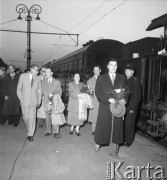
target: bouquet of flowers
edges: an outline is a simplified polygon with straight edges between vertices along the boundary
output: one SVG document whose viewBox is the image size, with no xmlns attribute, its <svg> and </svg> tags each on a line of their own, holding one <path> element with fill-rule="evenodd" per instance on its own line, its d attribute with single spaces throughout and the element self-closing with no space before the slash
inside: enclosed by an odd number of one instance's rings
<svg viewBox="0 0 167 180">
<path fill-rule="evenodd" d="M 119 103 L 120 100 L 124 100 L 128 97 L 129 93 L 130 92 L 126 89 L 121 88 L 119 89 L 114 89 L 112 92 L 111 90 L 108 92 L 109 96 L 115 100 L 117 104 L 118 103 Z"/>
<path fill-rule="evenodd" d="M 89 88 L 87 84 L 83 84 L 81 91 L 81 93 L 86 93 L 91 96 L 94 97 L 94 94 L 93 89 Z"/>
</svg>

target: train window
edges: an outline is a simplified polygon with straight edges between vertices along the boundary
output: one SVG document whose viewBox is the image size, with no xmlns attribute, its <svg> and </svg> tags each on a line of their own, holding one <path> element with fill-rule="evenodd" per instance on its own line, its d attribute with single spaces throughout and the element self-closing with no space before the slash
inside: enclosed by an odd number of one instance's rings
<svg viewBox="0 0 167 180">
<path fill-rule="evenodd" d="M 79 71 L 79 61 L 77 59 L 76 64 L 76 71 Z"/>
<path fill-rule="evenodd" d="M 73 70 L 73 62 L 69 62 L 69 72 L 70 74 Z"/>
<path fill-rule="evenodd" d="M 73 68 L 74 71 L 77 71 L 77 61 L 74 61 Z"/>
<path fill-rule="evenodd" d="M 82 59 L 80 59 L 79 62 L 79 71 L 81 74 L 82 70 Z"/>
<path fill-rule="evenodd" d="M 67 62 L 65 65 L 65 72 L 67 73 L 69 70 L 69 64 Z"/>
<path fill-rule="evenodd" d="M 64 73 L 65 65 L 63 64 L 61 64 L 61 73 Z"/>
</svg>

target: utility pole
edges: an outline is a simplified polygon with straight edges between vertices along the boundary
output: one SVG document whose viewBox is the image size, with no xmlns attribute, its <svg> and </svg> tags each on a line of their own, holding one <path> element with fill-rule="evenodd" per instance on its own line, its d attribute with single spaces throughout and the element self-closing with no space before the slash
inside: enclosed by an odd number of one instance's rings
<svg viewBox="0 0 167 180">
<path fill-rule="evenodd" d="M 36 20 L 40 20 L 39 14 L 43 11 L 42 10 L 41 6 L 37 5 L 38 4 L 32 5 L 28 10 L 28 7 L 26 5 L 22 4 L 18 4 L 16 7 L 16 12 L 19 13 L 19 17 L 16 19 L 21 20 L 22 20 L 21 14 L 23 13 L 23 14 L 27 13 L 27 16 L 25 20 L 27 21 L 27 69 L 29 69 L 31 65 L 31 24 L 32 18 L 31 14 L 35 14 L 37 15 Z"/>
</svg>

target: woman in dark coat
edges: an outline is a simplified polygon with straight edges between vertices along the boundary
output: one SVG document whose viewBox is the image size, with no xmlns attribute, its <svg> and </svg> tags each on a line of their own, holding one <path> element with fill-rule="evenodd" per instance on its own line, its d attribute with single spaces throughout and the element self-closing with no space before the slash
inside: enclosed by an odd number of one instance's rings
<svg viewBox="0 0 167 180">
<path fill-rule="evenodd" d="M 115 159 L 119 159 L 118 153 L 119 147 L 119 145 L 123 143 L 123 117 L 117 117 L 112 114 L 110 110 L 110 103 L 115 103 L 115 101 L 112 97 L 110 92 L 116 89 L 124 88 L 126 87 L 125 78 L 124 76 L 116 73 L 117 67 L 117 62 L 116 60 L 111 58 L 107 66 L 109 72 L 103 75 L 98 77 L 96 84 L 95 91 L 97 97 L 99 101 L 99 109 L 96 128 L 95 133 L 95 137 L 94 137 L 96 145 L 95 150 L 97 151 L 100 149 L 101 145 L 106 145 L 111 143 L 114 148 L 114 152 L 110 153 Z M 113 128 L 112 126 L 113 123 Z"/>
<path fill-rule="evenodd" d="M 8 123 L 11 124 L 13 124 L 13 126 L 18 126 L 20 115 L 20 103 L 18 98 L 16 94 L 17 85 L 18 83 L 19 75 L 15 74 L 15 70 L 14 66 L 10 65 L 9 68 L 9 73 L 5 76 L 4 81 L 4 99 L 5 99 L 2 111 L 3 119 L 3 124 L 8 118 Z"/>
</svg>

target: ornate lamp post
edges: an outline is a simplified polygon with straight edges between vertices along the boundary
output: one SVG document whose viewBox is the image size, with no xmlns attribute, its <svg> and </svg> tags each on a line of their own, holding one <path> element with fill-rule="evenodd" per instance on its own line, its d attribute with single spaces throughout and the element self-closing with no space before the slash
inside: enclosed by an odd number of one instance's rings
<svg viewBox="0 0 167 180">
<path fill-rule="evenodd" d="M 29 69 L 31 64 L 31 23 L 32 19 L 31 14 L 37 14 L 36 20 L 40 20 L 39 15 L 42 11 L 42 10 L 41 6 L 37 5 L 38 4 L 32 5 L 28 10 L 27 6 L 26 6 L 23 4 L 18 4 L 16 7 L 16 12 L 20 14 L 19 15 L 18 20 L 22 20 L 21 14 L 23 13 L 23 14 L 27 13 L 27 16 L 25 20 L 27 21 L 27 69 Z"/>
</svg>

